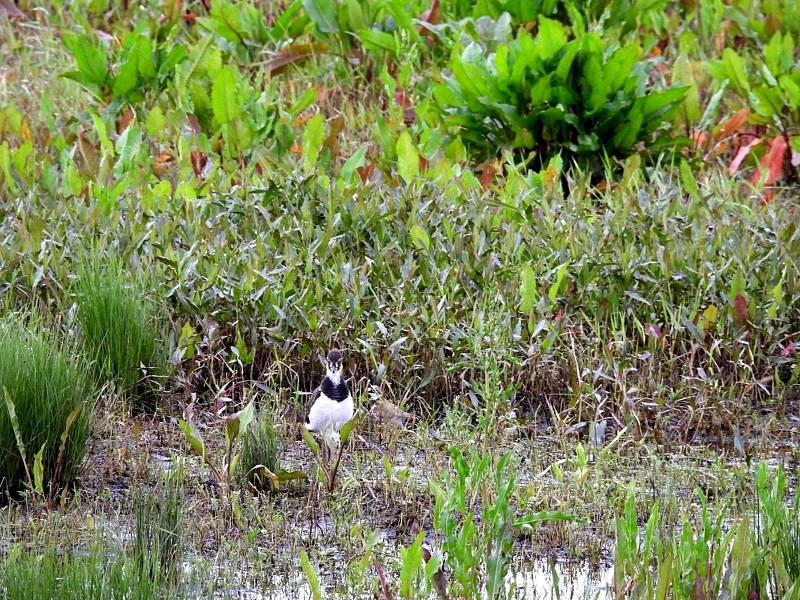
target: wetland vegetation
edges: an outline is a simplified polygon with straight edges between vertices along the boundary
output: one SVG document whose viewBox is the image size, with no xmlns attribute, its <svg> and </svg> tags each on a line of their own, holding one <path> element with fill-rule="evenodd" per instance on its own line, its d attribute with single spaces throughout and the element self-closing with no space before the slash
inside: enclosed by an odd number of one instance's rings
<svg viewBox="0 0 800 600">
<path fill-rule="evenodd" d="M 795 0 L 144 0 L 139 3 L 102 0 L 0 1 L 0 598 L 367 598 L 777 599 L 800 600 L 800 503 L 795 492 L 800 431 L 800 7 Z M 339 347 L 357 412 L 336 436 L 313 436 L 302 425 L 324 370 L 320 358 Z"/>
</svg>

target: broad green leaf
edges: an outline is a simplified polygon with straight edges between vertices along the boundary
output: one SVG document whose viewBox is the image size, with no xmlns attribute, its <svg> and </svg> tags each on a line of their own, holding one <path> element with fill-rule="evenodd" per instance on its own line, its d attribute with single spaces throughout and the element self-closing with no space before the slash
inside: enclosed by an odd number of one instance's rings
<svg viewBox="0 0 800 600">
<path fill-rule="evenodd" d="M 781 306 L 782 302 L 784 298 L 783 283 L 782 279 L 772 290 L 771 294 L 772 302 L 768 310 L 768 318 L 774 318 L 776 317 Z"/>
<path fill-rule="evenodd" d="M 157 73 L 152 44 L 149 38 L 143 35 L 139 35 L 135 47 L 135 55 L 137 62 L 137 68 L 139 75 L 148 78 L 152 78 L 156 77 Z"/>
<path fill-rule="evenodd" d="M 430 250 L 430 239 L 427 232 L 418 224 L 414 224 L 411 228 L 409 233 L 413 243 L 419 250 Z"/>
<path fill-rule="evenodd" d="M 687 90 L 686 95 L 683 101 L 683 112 L 687 123 L 694 123 L 698 122 L 701 116 L 699 90 L 693 74 L 691 60 L 684 54 L 680 54 L 676 60 L 673 69 L 673 83 L 687 86 Z"/>
<path fill-rule="evenodd" d="M 737 271 L 732 279 L 730 288 L 728 296 L 731 305 L 734 305 L 736 301 L 736 297 L 740 294 L 743 294 L 746 290 L 746 283 L 744 277 L 740 271 Z"/>
<path fill-rule="evenodd" d="M 350 436 L 358 423 L 358 416 L 355 416 L 349 420 L 341 427 L 339 435 L 342 444 L 346 444 L 348 441 Z"/>
<path fill-rule="evenodd" d="M 64 44 L 73 55 L 78 66 L 79 75 L 83 83 L 99 87 L 105 84 L 108 73 L 108 63 L 105 50 L 101 44 L 94 45 L 86 35 L 79 35 L 65 34 L 64 39 Z"/>
<path fill-rule="evenodd" d="M 739 92 L 745 95 L 750 91 L 750 86 L 743 60 L 736 53 L 732 48 L 724 48 L 722 61 L 726 66 L 729 77 L 733 80 L 734 85 L 738 88 Z"/>
<path fill-rule="evenodd" d="M 622 47 L 616 51 L 608 61 L 604 68 L 604 72 L 608 79 L 608 85 L 609 93 L 614 93 L 621 88 L 631 74 L 632 69 L 639 57 L 640 50 L 637 45 L 631 44 Z"/>
<path fill-rule="evenodd" d="M 149 113 L 145 122 L 145 130 L 149 136 L 157 137 L 164 134 L 167 124 L 165 116 L 162 110 L 159 106 L 155 106 Z"/>
<path fill-rule="evenodd" d="M 57 464 L 62 464 L 67 445 L 69 434 L 73 426 L 83 409 L 83 404 L 80 403 L 75 406 L 66 419 L 64 431 L 61 433 L 57 460 Z"/>
<path fill-rule="evenodd" d="M 18 188 L 11 172 L 11 153 L 8 141 L 3 141 L 0 145 L 0 174 L 2 174 L 2 179 L 4 183 L 11 192 L 15 194 L 18 193 Z"/>
<path fill-rule="evenodd" d="M 419 156 L 418 151 L 408 131 L 403 131 L 396 143 L 396 151 L 398 159 L 398 172 L 406 183 L 411 183 L 419 174 Z"/>
<path fill-rule="evenodd" d="M 134 162 L 137 158 L 141 149 L 142 135 L 140 128 L 131 123 L 118 138 L 115 145 L 116 153 L 118 157 L 113 169 L 115 176 L 122 177 L 132 167 Z"/>
<path fill-rule="evenodd" d="M 302 4 L 311 19 L 322 33 L 337 33 L 339 29 L 335 16 L 336 10 L 333 0 L 302 0 Z"/>
<path fill-rule="evenodd" d="M 5 402 L 15 439 L 18 451 L 25 467 L 26 473 L 28 469 L 26 458 L 27 454 L 15 408 L 16 408 L 13 400 L 8 390 L 4 388 L 4 396 Z M 29 480 L 28 484 L 33 484 Z"/>
<path fill-rule="evenodd" d="M 112 86 L 112 92 L 115 98 L 119 98 L 123 97 L 136 88 L 138 80 L 138 73 L 137 56 L 130 54 L 125 62 L 121 66 L 118 74 L 114 79 Z"/>
<path fill-rule="evenodd" d="M 318 90 L 312 87 L 305 91 L 299 100 L 289 109 L 289 113 L 294 117 L 295 117 L 308 108 L 314 103 L 318 95 Z"/>
<path fill-rule="evenodd" d="M 204 460 L 205 460 L 206 453 L 205 446 L 200 433 L 196 426 L 192 423 L 181 419 L 179 425 L 183 432 L 186 440 L 196 453 Z"/>
<path fill-rule="evenodd" d="M 566 45 L 567 41 L 566 34 L 563 25 L 556 21 L 540 16 L 538 21 L 539 25 L 539 30 L 535 39 L 535 42 L 539 57 L 544 61 L 548 61 L 555 56 L 562 47 Z"/>
<path fill-rule="evenodd" d="M 568 266 L 565 262 L 559 269 L 556 276 L 556 280 L 550 287 L 548 291 L 548 295 L 551 301 L 555 302 L 564 280 L 566 276 Z"/>
<path fill-rule="evenodd" d="M 679 170 L 680 170 L 681 180 L 685 192 L 689 194 L 695 202 L 700 202 L 700 192 L 690 166 L 685 159 L 681 159 Z"/>
<path fill-rule="evenodd" d="M 528 526 L 549 521 L 564 521 L 569 522 L 586 523 L 585 519 L 560 511 L 542 511 L 540 512 L 532 513 L 514 521 L 514 527 Z"/>
<path fill-rule="evenodd" d="M 390 0 L 387 8 L 398 27 L 406 32 L 413 40 L 418 40 L 420 36 L 411 14 L 408 9 L 404 0 Z"/>
<path fill-rule="evenodd" d="M 44 493 L 44 477 L 43 456 L 46 445 L 46 441 L 45 441 L 35 456 L 33 471 L 34 485 L 34 490 L 42 496 Z"/>
<path fill-rule="evenodd" d="M 252 399 L 243 409 L 227 418 L 225 422 L 225 429 L 226 439 L 230 445 L 239 437 L 244 434 L 247 428 L 254 416 L 254 405 Z"/>
<path fill-rule="evenodd" d="M 415 596 L 416 588 L 415 584 L 417 576 L 421 570 L 423 565 L 423 559 L 422 544 L 425 535 L 424 531 L 420 531 L 411 546 L 400 549 L 400 558 L 401 562 L 399 582 L 399 593 L 401 597 L 409 599 Z"/>
<path fill-rule="evenodd" d="M 302 147 L 304 162 L 304 168 L 306 172 L 311 172 L 317 163 L 324 139 L 324 119 L 321 113 L 316 113 L 307 124 L 302 139 Z"/>
<path fill-rule="evenodd" d="M 238 80 L 239 76 L 237 71 L 232 66 L 224 66 L 217 74 L 213 82 L 211 98 L 214 120 L 214 125 L 219 126 L 233 122 L 241 116 L 243 107 L 243 100 L 239 89 Z"/>
<path fill-rule="evenodd" d="M 307 578 L 311 594 L 312 600 L 322 600 L 321 590 L 319 580 L 313 566 L 311 565 L 306 551 L 303 548 L 300 552 L 301 567 Z"/>
<path fill-rule="evenodd" d="M 360 30 L 355 33 L 363 46 L 368 50 L 380 52 L 381 51 L 388 51 L 397 56 L 398 52 L 397 40 L 393 35 L 385 32 L 368 29 Z"/>
<path fill-rule="evenodd" d="M 308 477 L 306 473 L 300 470 L 278 470 L 276 474 L 277 480 L 280 482 L 290 481 L 294 480 L 307 479 Z"/>
<path fill-rule="evenodd" d="M 303 425 L 301 428 L 303 438 L 310 450 L 314 456 L 318 456 L 320 451 L 319 445 L 314 438 L 312 433 Z"/>
<path fill-rule="evenodd" d="M 525 265 L 521 273 L 520 304 L 520 311 L 527 314 L 531 314 L 538 299 L 537 282 L 533 268 L 529 265 Z"/>
<path fill-rule="evenodd" d="M 366 164 L 366 158 L 367 146 L 361 146 L 353 155 L 349 157 L 342 167 L 341 174 L 342 179 L 346 184 L 350 182 L 356 170 Z"/>
</svg>

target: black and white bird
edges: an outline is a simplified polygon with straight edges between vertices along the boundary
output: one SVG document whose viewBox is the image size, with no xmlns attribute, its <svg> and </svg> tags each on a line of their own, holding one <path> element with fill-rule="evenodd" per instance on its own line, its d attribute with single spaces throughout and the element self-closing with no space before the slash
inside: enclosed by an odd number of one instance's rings
<svg viewBox="0 0 800 600">
<path fill-rule="evenodd" d="M 312 396 L 312 404 L 306 419 L 305 427 L 313 433 L 324 435 L 338 432 L 341 427 L 354 416 L 354 404 L 352 396 L 342 376 L 343 365 L 341 351 L 334 349 L 329 352 L 325 362 L 326 374 L 320 385 Z"/>
</svg>

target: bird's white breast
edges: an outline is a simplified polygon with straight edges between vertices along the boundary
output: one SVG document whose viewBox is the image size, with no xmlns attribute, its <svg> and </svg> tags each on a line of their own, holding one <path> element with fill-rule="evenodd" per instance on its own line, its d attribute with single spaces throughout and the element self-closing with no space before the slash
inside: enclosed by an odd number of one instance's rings
<svg viewBox="0 0 800 600">
<path fill-rule="evenodd" d="M 353 417 L 354 411 L 354 406 L 352 395 L 348 395 L 348 397 L 340 402 L 335 401 L 327 397 L 324 393 L 320 393 L 310 410 L 308 418 L 308 429 L 317 433 L 321 433 L 328 429 L 337 431 L 348 421 Z"/>
</svg>

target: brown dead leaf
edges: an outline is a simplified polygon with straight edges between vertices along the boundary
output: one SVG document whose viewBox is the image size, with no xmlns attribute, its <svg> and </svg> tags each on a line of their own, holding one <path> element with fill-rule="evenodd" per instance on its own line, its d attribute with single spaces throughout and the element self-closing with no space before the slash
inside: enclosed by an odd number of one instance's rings
<svg viewBox="0 0 800 600">
<path fill-rule="evenodd" d="M 324 147 L 326 147 L 330 150 L 332 159 L 338 156 L 339 136 L 345 125 L 345 120 L 343 115 L 340 114 L 331 121 L 329 131 L 327 136 L 323 143 Z"/>
<path fill-rule="evenodd" d="M 160 177 L 161 177 L 167 174 L 174 165 L 174 157 L 166 152 L 162 152 L 154 158 L 152 167 L 153 173 Z"/>
<path fill-rule="evenodd" d="M 431 4 L 428 9 L 421 14 L 419 18 L 420 21 L 425 22 L 432 24 L 436 24 L 440 22 L 441 18 L 440 0 L 432 0 Z M 421 32 L 424 28 L 421 27 Z"/>
<path fill-rule="evenodd" d="M 326 53 L 330 50 L 327 44 L 317 42 L 315 43 L 298 43 L 292 44 L 284 48 L 264 63 L 264 67 L 267 72 L 272 75 L 276 75 L 286 69 L 289 65 L 304 61 L 316 55 Z"/>
<path fill-rule="evenodd" d="M 693 141 L 693 145 L 696 150 L 700 149 L 705 147 L 708 139 L 708 133 L 701 131 L 695 131 L 690 135 Z"/>
<path fill-rule="evenodd" d="M 722 21 L 720 29 L 715 38 L 715 47 L 718 52 L 722 52 L 726 45 L 726 36 L 729 29 L 731 25 L 730 21 L 726 19 Z"/>
<path fill-rule="evenodd" d="M 357 171 L 362 182 L 363 183 L 368 182 L 371 178 L 375 170 L 376 165 L 374 160 L 370 160 L 366 165 L 357 168 Z"/>
<path fill-rule="evenodd" d="M 208 157 L 202 152 L 197 150 L 192 152 L 190 157 L 193 170 L 197 178 L 203 178 L 205 173 L 205 169 L 208 162 Z"/>
<path fill-rule="evenodd" d="M 499 167 L 497 159 L 489 159 L 477 167 L 481 174 L 479 179 L 484 192 L 488 191 L 497 176 L 499 172 Z"/>
<path fill-rule="evenodd" d="M 691 600 L 706 600 L 706 596 L 704 590 L 703 579 L 698 575 L 695 580 L 693 586 L 691 594 Z"/>
<path fill-rule="evenodd" d="M 128 126 L 133 119 L 135 115 L 133 111 L 130 106 L 126 106 L 117 121 L 116 125 L 116 129 L 118 134 L 122 134 Z"/>
</svg>

